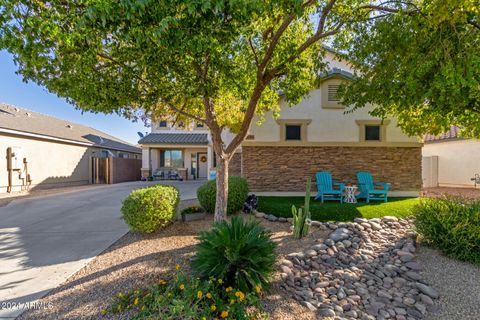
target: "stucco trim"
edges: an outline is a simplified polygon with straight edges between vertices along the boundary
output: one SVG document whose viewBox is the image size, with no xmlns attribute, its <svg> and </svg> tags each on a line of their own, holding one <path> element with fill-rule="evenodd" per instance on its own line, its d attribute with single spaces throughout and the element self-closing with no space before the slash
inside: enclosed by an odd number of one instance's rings
<svg viewBox="0 0 480 320">
<path fill-rule="evenodd" d="M 313 121 L 310 119 L 277 119 L 275 120 L 280 127 L 280 140 L 283 142 L 289 143 L 292 145 L 296 145 L 307 142 L 308 141 L 307 132 L 308 134 L 307 126 Z M 300 125 L 301 127 L 301 140 L 286 140 L 285 138 L 286 132 L 285 134 L 286 126 L 287 125 Z"/>
<path fill-rule="evenodd" d="M 243 147 L 410 147 L 421 148 L 423 145 L 423 143 L 417 142 L 364 142 L 363 143 L 357 142 L 319 142 L 305 141 L 307 142 L 299 141 L 295 142 L 287 141 L 244 141 L 242 144 Z"/>
<path fill-rule="evenodd" d="M 359 127 L 359 141 L 362 143 L 373 143 L 377 144 L 379 143 L 386 142 L 386 138 L 387 136 L 386 131 L 387 127 L 390 123 L 390 120 L 386 119 L 382 120 L 355 120 L 356 123 Z M 369 125 L 381 126 L 380 127 L 380 141 L 366 141 L 365 138 L 365 127 Z"/>
</svg>

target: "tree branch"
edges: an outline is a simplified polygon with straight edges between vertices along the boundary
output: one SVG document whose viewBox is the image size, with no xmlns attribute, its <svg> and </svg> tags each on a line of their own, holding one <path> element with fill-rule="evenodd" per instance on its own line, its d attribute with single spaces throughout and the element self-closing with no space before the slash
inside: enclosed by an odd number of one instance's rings
<svg viewBox="0 0 480 320">
<path fill-rule="evenodd" d="M 258 68 L 259 64 L 259 60 L 255 49 L 251 40 L 251 37 L 249 37 L 248 40 L 248 42 L 253 53 L 257 68 Z"/>
</svg>

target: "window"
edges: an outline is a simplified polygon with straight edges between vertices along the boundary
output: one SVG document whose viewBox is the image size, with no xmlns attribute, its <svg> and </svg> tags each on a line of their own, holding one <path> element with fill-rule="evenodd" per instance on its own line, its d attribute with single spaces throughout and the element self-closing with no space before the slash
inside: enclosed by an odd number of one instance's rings
<svg viewBox="0 0 480 320">
<path fill-rule="evenodd" d="M 285 125 L 285 140 L 302 140 L 301 137 L 301 125 L 287 125 L 289 124 Z"/>
<path fill-rule="evenodd" d="M 380 141 L 380 126 L 378 125 L 366 125 L 365 128 L 365 141 Z"/>
<path fill-rule="evenodd" d="M 329 102 L 336 102 L 340 101 L 340 100 L 337 95 L 338 91 L 340 85 L 334 84 L 329 84 L 331 85 L 327 85 L 328 99 Z"/>
<path fill-rule="evenodd" d="M 167 126 L 167 121 L 160 121 L 159 123 L 159 127 L 162 128 L 166 128 Z"/>
<path fill-rule="evenodd" d="M 196 128 L 204 128 L 204 124 L 199 122 L 196 123 Z"/>
<path fill-rule="evenodd" d="M 182 168 L 183 166 L 183 162 L 182 151 L 180 150 L 162 150 L 160 156 L 160 167 L 177 168 Z"/>
<path fill-rule="evenodd" d="M 386 142 L 387 125 L 391 122 L 387 119 L 382 120 L 356 120 L 356 122 L 359 127 L 359 142 L 367 142 L 371 143 L 380 142 Z"/>
<path fill-rule="evenodd" d="M 280 130 L 280 141 L 288 142 L 290 143 L 297 144 L 301 142 L 307 142 L 307 126 L 311 123 L 311 119 L 278 119 L 275 121 L 279 124 Z"/>
</svg>

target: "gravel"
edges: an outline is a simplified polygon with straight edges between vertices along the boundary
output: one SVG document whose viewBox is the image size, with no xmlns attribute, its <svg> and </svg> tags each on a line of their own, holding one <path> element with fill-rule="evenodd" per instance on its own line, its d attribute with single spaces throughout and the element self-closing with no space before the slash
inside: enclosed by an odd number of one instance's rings
<svg viewBox="0 0 480 320">
<path fill-rule="evenodd" d="M 441 320 L 462 319 L 464 320 L 480 318 L 479 310 L 480 300 L 480 267 L 472 264 L 463 262 L 449 258 L 443 255 L 438 251 L 422 245 L 417 252 L 416 256 L 417 260 L 425 269 L 421 272 L 424 280 L 437 289 L 440 295 L 439 299 L 434 300 L 434 304 L 437 308 L 437 312 L 429 312 L 425 319 L 432 320 Z"/>
<path fill-rule="evenodd" d="M 199 232 L 211 228 L 214 216 L 208 215 L 206 219 L 187 223 L 177 222 L 162 230 L 152 235 L 143 235 L 136 233 L 128 233 L 109 248 L 41 300 L 46 306 L 50 304 L 51 308 L 30 310 L 21 315 L 18 319 L 40 319 L 44 320 L 55 319 L 128 319 L 129 314 L 102 315 L 101 311 L 108 307 L 112 297 L 118 293 L 145 286 L 159 281 L 165 273 L 173 271 L 177 263 L 188 269 L 189 258 L 193 256 L 195 245 L 199 242 L 195 239 Z M 302 306 L 296 301 L 289 297 L 285 297 L 285 293 L 280 286 L 283 282 L 278 273 L 274 275 L 271 293 L 263 298 L 264 308 L 270 315 L 270 319 L 279 320 L 316 319 L 315 313 Z M 261 218 L 261 223 L 273 233 L 272 237 L 278 245 L 279 260 L 283 259 L 287 254 L 298 251 L 305 247 L 315 244 L 319 238 L 327 237 L 328 232 L 318 229 L 302 240 L 296 240 L 291 236 L 290 223 L 271 222 Z M 190 205 L 192 201 L 182 202 L 181 206 Z"/>
</svg>

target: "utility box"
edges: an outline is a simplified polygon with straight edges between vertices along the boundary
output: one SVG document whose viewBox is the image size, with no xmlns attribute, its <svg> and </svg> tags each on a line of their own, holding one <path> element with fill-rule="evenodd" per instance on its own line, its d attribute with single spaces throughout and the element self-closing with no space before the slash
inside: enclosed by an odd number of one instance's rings
<svg viewBox="0 0 480 320">
<path fill-rule="evenodd" d="M 23 168 L 23 156 L 22 149 L 19 147 L 9 147 L 7 150 L 7 169 L 10 170 L 22 170 Z"/>
</svg>

